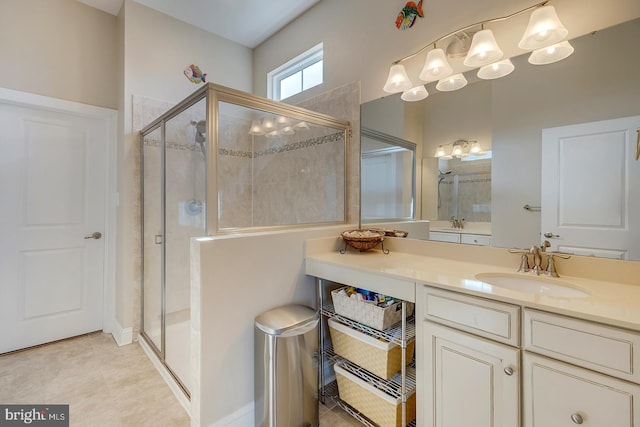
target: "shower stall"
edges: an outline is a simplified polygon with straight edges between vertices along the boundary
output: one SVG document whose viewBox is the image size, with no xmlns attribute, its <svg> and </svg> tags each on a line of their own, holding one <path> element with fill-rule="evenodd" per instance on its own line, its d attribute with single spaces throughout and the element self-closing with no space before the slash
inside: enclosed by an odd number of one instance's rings
<svg viewBox="0 0 640 427">
<path fill-rule="evenodd" d="M 190 239 L 196 237 L 346 222 L 346 156 L 350 124 L 329 116 L 209 83 L 146 126 L 140 133 L 141 154 L 142 220 L 141 250 L 142 260 L 141 335 L 188 397 L 190 388 L 190 302 Z M 209 286 L 224 286 L 224 284 L 205 284 Z"/>
</svg>

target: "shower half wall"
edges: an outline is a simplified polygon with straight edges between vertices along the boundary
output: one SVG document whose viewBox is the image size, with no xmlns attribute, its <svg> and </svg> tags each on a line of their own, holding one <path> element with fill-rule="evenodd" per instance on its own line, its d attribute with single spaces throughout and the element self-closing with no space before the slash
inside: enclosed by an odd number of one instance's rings
<svg viewBox="0 0 640 427">
<path fill-rule="evenodd" d="M 325 115 L 212 84 L 208 84 L 152 122 L 141 131 L 142 202 L 142 336 L 188 396 L 190 389 L 191 296 L 190 291 L 190 238 L 252 231 L 346 222 L 346 156 L 350 124 Z M 225 286 L 225 284 L 206 284 L 210 286 Z"/>
</svg>

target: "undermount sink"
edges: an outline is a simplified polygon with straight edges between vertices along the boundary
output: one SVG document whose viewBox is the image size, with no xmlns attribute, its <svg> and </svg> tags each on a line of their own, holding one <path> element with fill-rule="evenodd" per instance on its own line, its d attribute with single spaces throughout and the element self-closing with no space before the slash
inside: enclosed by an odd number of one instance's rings
<svg viewBox="0 0 640 427">
<path fill-rule="evenodd" d="M 475 275 L 476 279 L 496 287 L 503 288 L 525 293 L 565 298 L 579 298 L 588 297 L 589 293 L 574 286 L 552 278 L 536 276 L 529 276 L 517 274 L 495 273 L 482 273 Z"/>
</svg>

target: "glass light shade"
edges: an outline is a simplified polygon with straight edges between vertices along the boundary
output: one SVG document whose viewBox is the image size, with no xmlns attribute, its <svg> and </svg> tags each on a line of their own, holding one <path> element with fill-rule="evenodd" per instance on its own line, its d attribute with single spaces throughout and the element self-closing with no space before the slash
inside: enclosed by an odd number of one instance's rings
<svg viewBox="0 0 640 427">
<path fill-rule="evenodd" d="M 482 149 L 480 145 L 477 141 L 476 141 L 472 143 L 470 149 L 470 153 L 477 154 L 482 152 Z"/>
<path fill-rule="evenodd" d="M 421 80 L 428 82 L 439 80 L 447 77 L 452 74 L 453 70 L 447 60 L 443 49 L 437 48 L 439 49 L 434 49 L 428 52 L 424 66 L 419 76 Z"/>
<path fill-rule="evenodd" d="M 485 29 L 477 32 L 473 37 L 469 51 L 463 62 L 465 66 L 472 67 L 478 67 L 492 63 L 502 58 L 503 54 L 497 43 L 491 30 Z"/>
<path fill-rule="evenodd" d="M 435 153 L 435 157 L 439 157 L 438 158 L 447 156 L 447 154 L 444 147 L 441 145 L 439 145 Z"/>
<path fill-rule="evenodd" d="M 518 45 L 521 49 L 528 50 L 534 50 L 554 44 L 567 37 L 568 31 L 560 21 L 553 6 L 547 5 L 535 9 L 530 16 L 528 25 Z"/>
<path fill-rule="evenodd" d="M 440 91 L 452 91 L 460 89 L 467 85 L 467 81 L 463 74 L 456 74 L 439 81 L 436 86 L 436 89 Z"/>
<path fill-rule="evenodd" d="M 273 131 L 266 133 L 266 137 L 267 137 L 271 138 L 276 137 L 280 135 L 280 132 L 276 130 L 273 130 Z"/>
<path fill-rule="evenodd" d="M 278 116 L 276 120 L 276 124 L 277 123 L 281 125 L 286 125 L 290 123 L 290 121 L 287 117 L 283 116 Z"/>
<path fill-rule="evenodd" d="M 275 124 L 272 118 L 264 118 L 262 122 L 262 127 L 265 132 L 268 132 L 275 128 Z"/>
<path fill-rule="evenodd" d="M 420 85 L 402 93 L 401 98 L 402 100 L 411 102 L 415 101 L 419 101 L 426 98 L 429 95 L 424 85 Z"/>
<path fill-rule="evenodd" d="M 251 135 L 264 135 L 265 132 L 263 131 L 259 120 L 253 120 L 250 128 L 249 133 Z"/>
<path fill-rule="evenodd" d="M 411 89 L 412 85 L 410 80 L 406 72 L 404 65 L 400 64 L 395 64 L 391 66 L 387 80 L 383 88 L 384 91 L 390 93 L 396 93 L 405 91 Z"/>
<path fill-rule="evenodd" d="M 310 129 L 308 124 L 306 122 L 302 121 L 294 125 L 293 128 L 299 130 L 308 130 Z"/>
<path fill-rule="evenodd" d="M 283 135 L 291 135 L 295 133 L 294 129 L 290 126 L 286 126 L 280 130 L 280 133 Z"/>
<path fill-rule="evenodd" d="M 544 65 L 554 63 L 566 58 L 574 52 L 574 49 L 568 41 L 564 41 L 554 45 L 533 51 L 529 57 L 528 62 L 535 65 Z"/>
<path fill-rule="evenodd" d="M 492 64 L 486 65 L 480 68 L 477 74 L 478 77 L 482 79 L 494 79 L 498 78 L 503 77 L 509 74 L 513 71 L 515 67 L 509 58 L 504 60 L 499 61 Z"/>
<path fill-rule="evenodd" d="M 464 152 L 463 148 L 462 146 L 458 144 L 454 144 L 451 155 L 452 154 L 454 156 L 462 156 Z"/>
</svg>

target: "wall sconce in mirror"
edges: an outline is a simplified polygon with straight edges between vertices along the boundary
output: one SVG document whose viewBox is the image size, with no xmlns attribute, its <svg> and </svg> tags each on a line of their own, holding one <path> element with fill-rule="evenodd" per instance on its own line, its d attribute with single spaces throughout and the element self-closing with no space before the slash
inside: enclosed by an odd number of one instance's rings
<svg viewBox="0 0 640 427">
<path fill-rule="evenodd" d="M 384 92 L 393 93 L 403 92 L 402 99 L 406 101 L 416 101 L 426 98 L 426 88 L 423 92 L 424 85 L 416 85 L 412 83 L 402 62 L 414 57 L 431 48 L 427 55 L 424 66 L 419 76 L 420 81 L 428 82 L 439 81 L 435 88 L 440 91 L 458 90 L 466 85 L 466 79 L 462 73 L 456 73 L 447 59 L 464 58 L 463 63 L 466 67 L 479 68 L 477 75 L 482 79 L 494 79 L 506 76 L 513 71 L 514 66 L 508 58 L 503 58 L 503 52 L 498 45 L 491 29 L 485 29 L 484 24 L 506 20 L 532 10 L 528 25 L 518 45 L 520 49 L 531 51 L 529 62 L 535 65 L 544 65 L 559 61 L 571 55 L 574 49 L 565 39 L 568 32 L 559 19 L 554 8 L 547 0 L 505 16 L 489 19 L 466 26 L 436 39 L 416 52 L 393 62 L 390 69 L 387 80 L 383 88 Z M 445 50 L 437 47 L 437 43 L 449 38 L 452 38 Z"/>
<path fill-rule="evenodd" d="M 468 157 L 470 155 L 479 155 L 485 153 L 481 146 L 477 141 L 469 141 L 461 139 L 448 144 L 439 145 L 435 153 L 435 157 L 443 159 L 460 158 Z"/>
</svg>

